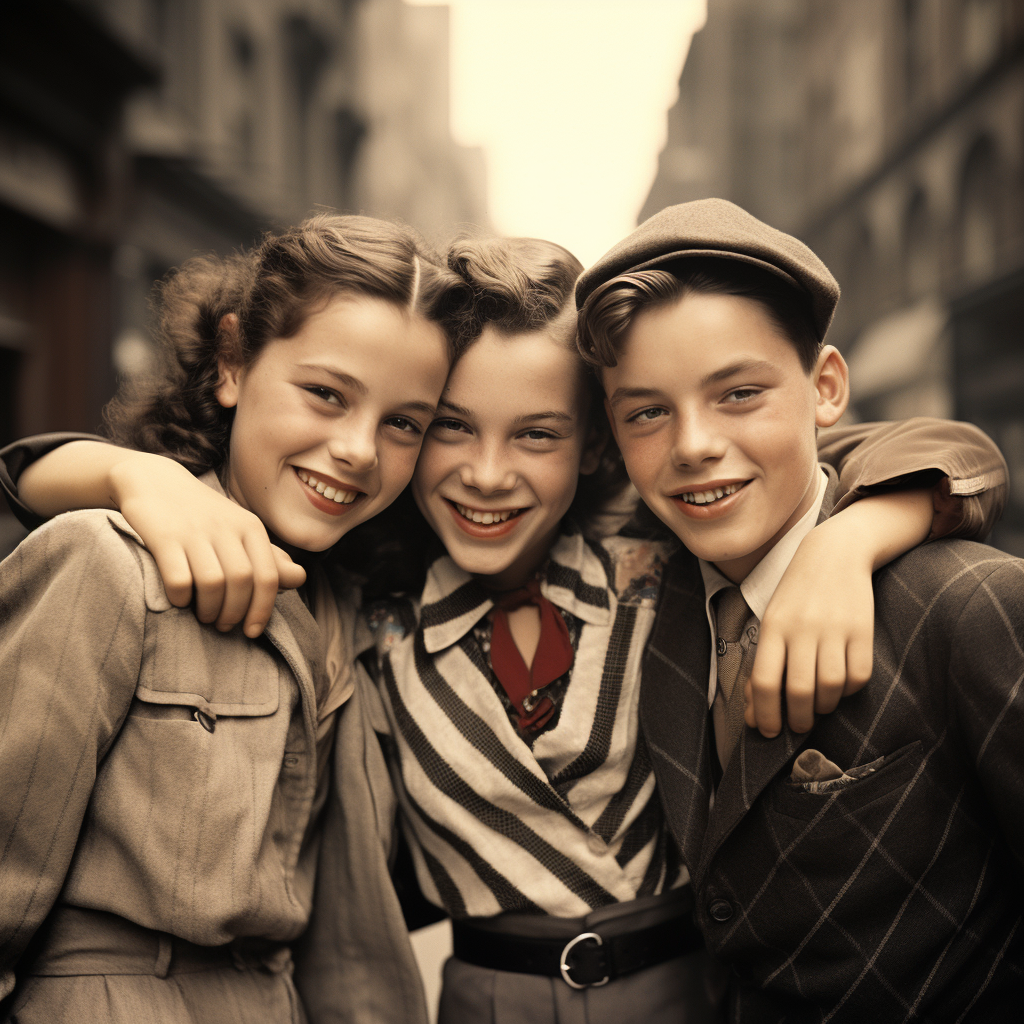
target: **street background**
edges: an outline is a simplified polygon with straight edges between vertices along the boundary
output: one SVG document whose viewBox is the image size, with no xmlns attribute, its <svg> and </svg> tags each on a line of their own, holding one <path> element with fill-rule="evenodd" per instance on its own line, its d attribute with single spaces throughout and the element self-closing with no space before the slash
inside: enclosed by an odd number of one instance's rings
<svg viewBox="0 0 1024 1024">
<path fill-rule="evenodd" d="M 666 205 L 717 194 L 809 242 L 837 276 L 844 292 L 830 337 L 851 363 L 856 418 L 938 415 L 974 421 L 998 441 L 1011 467 L 1011 502 L 991 542 L 1024 557 L 1024 0 L 706 0 L 238 0 L 3 0 L 4 31 L 0 37 L 0 442 L 48 430 L 95 430 L 119 379 L 145 372 L 153 357 L 147 301 L 153 282 L 195 252 L 228 253 L 321 207 L 402 219 L 440 245 L 456 231 L 534 235 L 559 240 L 588 265 L 641 220 Z M 443 926 L 418 940 L 429 982 L 435 985 L 445 939 Z M 21 527 L 0 511 L 0 556 L 17 543 Z"/>
</svg>

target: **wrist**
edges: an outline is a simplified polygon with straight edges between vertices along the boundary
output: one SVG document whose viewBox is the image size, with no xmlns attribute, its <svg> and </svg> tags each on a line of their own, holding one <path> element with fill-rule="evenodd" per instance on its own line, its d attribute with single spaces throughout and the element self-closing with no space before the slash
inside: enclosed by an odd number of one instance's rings
<svg viewBox="0 0 1024 1024">
<path fill-rule="evenodd" d="M 872 573 L 928 538 L 933 516 L 931 490 L 921 489 L 871 496 L 856 502 L 818 528 L 828 527 L 833 544 L 867 567 Z"/>
<path fill-rule="evenodd" d="M 125 504 L 138 496 L 152 493 L 155 488 L 165 488 L 164 478 L 170 475 L 172 484 L 181 473 L 191 476 L 183 466 L 167 457 L 151 453 L 114 449 L 122 452 L 122 456 L 111 463 L 107 470 L 105 483 L 108 499 L 115 508 L 123 511 Z"/>
</svg>

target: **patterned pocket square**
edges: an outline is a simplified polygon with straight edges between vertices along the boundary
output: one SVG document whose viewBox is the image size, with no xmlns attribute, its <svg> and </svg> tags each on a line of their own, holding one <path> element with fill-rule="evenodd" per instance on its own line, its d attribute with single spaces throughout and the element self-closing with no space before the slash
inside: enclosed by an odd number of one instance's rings
<svg viewBox="0 0 1024 1024">
<path fill-rule="evenodd" d="M 881 757 L 867 764 L 855 767 L 845 771 L 839 767 L 816 749 L 810 748 L 801 752 L 794 763 L 789 782 L 791 786 L 809 793 L 820 794 L 842 789 L 862 779 L 878 770 L 883 765 L 885 758 Z"/>
</svg>

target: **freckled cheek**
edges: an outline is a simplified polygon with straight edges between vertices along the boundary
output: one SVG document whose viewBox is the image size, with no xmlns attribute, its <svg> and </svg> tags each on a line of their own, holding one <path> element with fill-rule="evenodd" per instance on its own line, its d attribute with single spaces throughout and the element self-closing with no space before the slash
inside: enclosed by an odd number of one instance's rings
<svg viewBox="0 0 1024 1024">
<path fill-rule="evenodd" d="M 670 462 L 667 443 L 657 435 L 639 438 L 623 438 L 620 448 L 629 475 L 635 486 L 642 490 L 655 482 L 659 474 Z"/>
<path fill-rule="evenodd" d="M 418 450 L 415 446 L 399 446 L 381 445 L 378 451 L 378 469 L 381 481 L 382 494 L 389 501 L 399 494 L 411 480 L 416 466 Z"/>
<path fill-rule="evenodd" d="M 443 449 L 428 438 L 420 449 L 415 465 L 413 483 L 416 493 L 427 498 L 433 490 L 452 474 L 455 466 L 450 459 L 446 459 Z"/>
</svg>

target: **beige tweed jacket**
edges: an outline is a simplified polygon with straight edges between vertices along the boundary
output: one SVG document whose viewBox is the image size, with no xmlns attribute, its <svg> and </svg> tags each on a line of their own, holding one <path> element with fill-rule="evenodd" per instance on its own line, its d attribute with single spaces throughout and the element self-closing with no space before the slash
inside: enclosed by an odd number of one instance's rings
<svg viewBox="0 0 1024 1024">
<path fill-rule="evenodd" d="M 154 561 L 120 515 L 101 510 L 65 514 L 34 532 L 0 568 L 0 999 L 16 988 L 24 950 L 56 907 L 69 906 L 110 912 L 142 926 L 208 947 L 245 937 L 291 943 L 303 933 L 311 914 L 318 858 L 324 878 L 316 891 L 318 920 L 330 939 L 305 951 L 298 978 L 311 1021 L 426 1020 L 419 980 L 386 865 L 393 803 L 383 759 L 362 704 L 360 684 L 342 712 L 333 774 L 317 769 L 316 708 L 325 688 L 321 640 L 314 620 L 294 591 L 280 595 L 263 640 L 250 642 L 238 631 L 222 634 L 168 603 Z M 320 851 L 323 821 L 330 833 L 330 850 Z M 382 1011 L 369 1017 L 362 1011 L 375 999 Z"/>
</svg>

